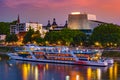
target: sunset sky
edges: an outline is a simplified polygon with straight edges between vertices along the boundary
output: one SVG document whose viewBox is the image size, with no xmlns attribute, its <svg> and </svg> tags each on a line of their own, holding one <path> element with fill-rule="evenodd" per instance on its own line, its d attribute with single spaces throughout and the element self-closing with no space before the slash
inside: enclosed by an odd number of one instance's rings
<svg viewBox="0 0 120 80">
<path fill-rule="evenodd" d="M 97 20 L 111 23 L 118 24 L 120 25 L 120 0 L 0 0 L 0 22 L 4 21 L 5 22 L 9 22 L 14 20 L 17 19 L 17 15 L 19 14 L 20 16 L 21 22 L 38 22 L 44 25 L 47 25 L 48 20 L 50 20 L 52 24 L 52 19 L 55 18 L 58 25 L 64 25 L 66 20 L 67 20 L 68 16 L 70 13 L 75 11 L 80 12 L 84 12 L 90 14 L 95 14 L 97 16 Z"/>
</svg>

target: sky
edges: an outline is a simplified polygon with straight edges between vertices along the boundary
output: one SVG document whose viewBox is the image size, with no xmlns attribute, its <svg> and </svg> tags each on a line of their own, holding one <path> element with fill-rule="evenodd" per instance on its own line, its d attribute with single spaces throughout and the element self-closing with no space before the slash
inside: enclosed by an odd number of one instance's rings
<svg viewBox="0 0 120 80">
<path fill-rule="evenodd" d="M 83 12 L 90 14 L 95 14 L 97 18 L 98 21 L 109 22 L 107 23 L 112 23 L 120 25 L 120 0 L 0 0 L 0 22 L 10 22 L 17 19 L 18 14 L 19 14 L 21 23 L 22 22 L 38 22 L 44 25 L 47 25 L 49 19 L 51 23 L 53 22 L 53 18 L 55 18 L 58 25 L 64 25 L 66 20 L 68 20 L 68 14 L 70 14 L 72 12 L 80 12 L 85 13 Z"/>
</svg>

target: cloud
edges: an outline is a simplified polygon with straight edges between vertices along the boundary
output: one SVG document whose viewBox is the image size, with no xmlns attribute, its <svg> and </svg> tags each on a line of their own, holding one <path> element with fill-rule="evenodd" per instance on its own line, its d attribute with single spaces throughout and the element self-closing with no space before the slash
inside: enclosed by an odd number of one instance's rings
<svg viewBox="0 0 120 80">
<path fill-rule="evenodd" d="M 87 0 L 4 0 L 4 4 L 5 2 L 6 6 L 11 7 L 16 7 L 23 4 L 34 6 L 37 7 L 35 6 L 40 7 L 42 6 L 40 5 L 48 5 L 52 7 L 57 7 L 70 6 L 77 6 L 75 5 L 80 6 L 87 6 L 91 4 L 91 3 L 95 1 L 96 0 L 91 1 Z"/>
<path fill-rule="evenodd" d="M 120 8 L 118 7 L 120 7 L 119 3 L 120 5 L 120 0 L 4 0 L 0 0 L 1 1 L 2 1 L 1 5 L 3 2 L 4 1 L 4 3 L 7 7 L 14 8 L 20 7 L 20 8 L 22 7 L 23 8 L 27 6 L 30 8 L 47 9 L 47 8 L 52 9 L 57 9 L 55 10 L 61 9 L 78 10 L 83 9 L 81 8 L 88 10 L 89 8 L 89 12 L 91 10 L 101 12 L 106 12 L 104 13 L 111 12 L 111 14 L 114 12 L 118 14 L 118 11 L 120 14 Z"/>
</svg>

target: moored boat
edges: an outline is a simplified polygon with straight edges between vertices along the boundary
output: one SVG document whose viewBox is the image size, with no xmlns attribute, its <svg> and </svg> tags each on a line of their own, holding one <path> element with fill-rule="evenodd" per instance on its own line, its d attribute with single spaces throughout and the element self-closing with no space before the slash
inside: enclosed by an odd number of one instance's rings
<svg viewBox="0 0 120 80">
<path fill-rule="evenodd" d="M 108 66 L 108 64 L 106 60 L 96 59 L 98 60 L 94 59 L 97 57 L 92 54 L 96 54 L 94 53 L 89 55 L 86 53 L 84 53 L 85 54 L 87 55 L 84 55 L 83 56 L 83 52 L 81 56 L 81 53 L 75 53 L 75 51 L 71 50 L 67 47 L 46 47 L 42 46 L 44 47 L 40 47 L 38 48 L 37 46 L 37 49 L 32 49 L 31 51 L 30 47 L 25 47 L 25 49 L 23 50 L 16 50 L 16 52 L 14 53 L 8 53 L 8 55 L 9 55 L 11 59 L 30 61 L 44 62 L 55 63 L 70 64 L 81 65 L 96 66 Z"/>
<path fill-rule="evenodd" d="M 111 58 L 108 58 L 102 57 L 102 51 L 100 50 L 96 50 L 88 49 L 85 49 L 81 50 L 73 50 L 73 53 L 77 56 L 78 56 L 80 60 L 84 58 L 85 59 L 93 60 L 97 61 L 101 60 L 99 61 L 105 61 L 109 64 L 113 64 L 114 62 L 115 61 Z"/>
</svg>

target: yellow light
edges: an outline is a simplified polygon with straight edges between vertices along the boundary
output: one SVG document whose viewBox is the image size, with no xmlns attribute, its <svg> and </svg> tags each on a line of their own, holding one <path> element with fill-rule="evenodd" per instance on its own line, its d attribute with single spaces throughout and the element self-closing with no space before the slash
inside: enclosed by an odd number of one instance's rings
<svg viewBox="0 0 120 80">
<path fill-rule="evenodd" d="M 97 76 L 98 80 L 101 80 L 101 70 L 99 69 L 97 69 Z"/>
<path fill-rule="evenodd" d="M 80 14 L 80 12 L 73 12 L 70 14 L 77 15 L 75 14 Z"/>
<path fill-rule="evenodd" d="M 107 43 L 107 47 L 108 46 L 111 44 Z"/>
<path fill-rule="evenodd" d="M 46 64 L 46 70 L 48 70 L 48 64 Z"/>
<path fill-rule="evenodd" d="M 87 69 L 87 74 L 88 80 L 91 80 L 91 77 L 92 71 L 90 67 Z"/>
<path fill-rule="evenodd" d="M 50 43 L 47 41 L 44 42 L 48 45 Z"/>
<path fill-rule="evenodd" d="M 115 42 L 114 46 L 116 47 L 117 45 Z"/>
<path fill-rule="evenodd" d="M 95 45 L 98 46 L 101 44 L 99 42 L 95 42 Z"/>
<path fill-rule="evenodd" d="M 39 67 L 35 66 L 35 80 L 38 80 L 38 68 Z"/>
<path fill-rule="evenodd" d="M 57 42 L 60 46 L 61 42 L 60 41 Z"/>
<path fill-rule="evenodd" d="M 115 63 L 114 68 L 114 74 L 115 80 L 117 80 L 117 76 L 118 72 L 117 74 L 118 68 L 117 67 L 117 63 Z"/>
<path fill-rule="evenodd" d="M 83 44 L 81 41 L 80 45 L 82 46 Z"/>
<path fill-rule="evenodd" d="M 113 45 L 113 43 L 110 43 L 110 45 Z"/>
<path fill-rule="evenodd" d="M 109 70 L 109 74 L 110 80 L 113 80 L 113 67 L 110 67 Z"/>
<path fill-rule="evenodd" d="M 22 67 L 23 71 L 23 80 L 28 80 L 28 76 L 27 65 L 25 64 L 24 63 Z"/>
</svg>

